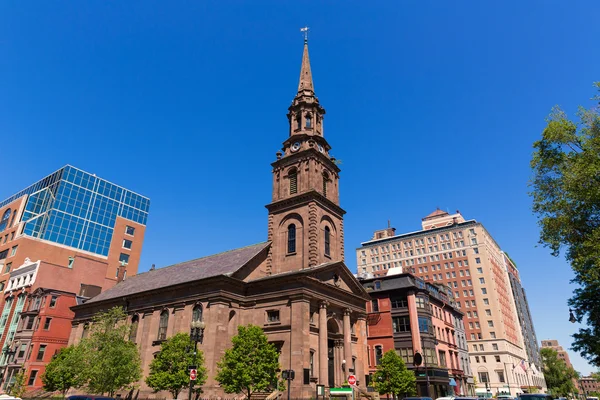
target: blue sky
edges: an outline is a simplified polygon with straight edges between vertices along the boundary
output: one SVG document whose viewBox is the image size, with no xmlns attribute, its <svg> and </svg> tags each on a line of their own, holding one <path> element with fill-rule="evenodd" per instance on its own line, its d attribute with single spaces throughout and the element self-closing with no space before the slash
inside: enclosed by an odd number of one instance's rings
<svg viewBox="0 0 600 400">
<path fill-rule="evenodd" d="M 302 51 L 301 26 L 311 26 L 310 52 L 316 92 L 326 109 L 325 134 L 336 157 L 342 160 L 341 203 L 348 213 L 345 222 L 347 265 L 356 270 L 354 249 L 390 220 L 399 233 L 419 229 L 420 219 L 438 207 L 481 221 L 519 266 L 528 295 L 539 340 L 554 337 L 567 348 L 577 327 L 567 322 L 571 272 L 564 260 L 551 257 L 547 249 L 537 247 L 538 229 L 527 193 L 532 147 L 552 106 L 558 103 L 572 114 L 579 104 L 591 107 L 592 82 L 600 80 L 598 1 L 516 1 L 494 2 L 392 1 L 376 3 L 360 1 L 240 1 L 0 2 L 0 125 L 3 167 L 1 199 L 68 163 L 150 197 L 151 210 L 140 270 L 169 264 L 265 240 L 271 188 L 270 166 L 287 135 L 286 111 L 296 91 Z M 585 374 L 593 369 L 571 351 L 574 367 Z"/>
</svg>

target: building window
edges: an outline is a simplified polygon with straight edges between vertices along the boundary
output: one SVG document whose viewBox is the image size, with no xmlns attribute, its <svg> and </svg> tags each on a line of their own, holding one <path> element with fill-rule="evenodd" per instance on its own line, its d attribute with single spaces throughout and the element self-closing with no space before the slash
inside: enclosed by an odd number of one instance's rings
<svg viewBox="0 0 600 400">
<path fill-rule="evenodd" d="M 480 283 L 481 284 L 485 284 L 485 280 L 483 277 L 479 279 Z"/>
<path fill-rule="evenodd" d="M 488 320 L 488 327 L 493 327 L 494 325 L 493 321 L 492 320 Z"/>
<path fill-rule="evenodd" d="M 327 256 L 330 256 L 330 238 L 331 234 L 330 229 L 328 226 L 326 226 L 324 232 L 324 242 L 325 248 L 324 248 L 326 257 Z"/>
<path fill-rule="evenodd" d="M 439 356 L 440 366 L 445 367 L 447 367 L 446 360 L 446 352 L 441 350 L 437 353 L 439 353 Z"/>
<path fill-rule="evenodd" d="M 485 298 L 483 300 L 484 305 L 489 305 L 489 299 Z"/>
<path fill-rule="evenodd" d="M 69 257 L 68 260 L 68 268 L 73 268 L 74 258 L 75 257 Z"/>
<path fill-rule="evenodd" d="M 418 319 L 419 327 L 419 331 L 422 332 L 429 333 L 427 332 L 432 332 L 431 325 L 432 325 L 431 320 L 430 318 L 424 317 L 419 317 Z"/>
<path fill-rule="evenodd" d="M 52 295 L 50 301 L 49 306 L 50 308 L 54 308 L 56 305 L 58 296 L 54 295 Z"/>
<path fill-rule="evenodd" d="M 403 332 L 409 332 L 411 331 L 410 326 L 410 319 L 407 315 L 402 317 L 393 317 L 392 319 L 393 327 L 393 331 L 394 333 Z"/>
<path fill-rule="evenodd" d="M 500 356 L 496 355 L 495 357 L 495 361 L 498 363 L 502 362 L 501 361 Z"/>
<path fill-rule="evenodd" d="M 485 288 L 480 289 L 482 290 L 482 294 L 485 294 L 483 295 L 487 294 L 487 289 Z"/>
<path fill-rule="evenodd" d="M 296 252 L 296 228 L 295 224 L 290 224 L 288 227 L 288 233 L 287 252 L 288 254 L 292 254 Z"/>
<path fill-rule="evenodd" d="M 11 257 L 15 255 L 17 251 L 18 245 L 13 247 L 12 246 L 10 255 Z"/>
<path fill-rule="evenodd" d="M 392 298 L 391 301 L 391 307 L 394 308 L 407 308 L 408 306 L 408 304 L 407 297 L 401 297 L 399 298 Z"/>
<path fill-rule="evenodd" d="M 481 264 L 481 259 L 478 257 L 476 258 L 475 259 L 476 264 Z"/>
<path fill-rule="evenodd" d="M 125 234 L 129 235 L 134 236 L 135 232 L 135 228 L 130 226 L 126 226 L 125 230 Z"/>
<path fill-rule="evenodd" d="M 494 338 L 495 340 L 496 336 L 495 332 L 490 332 L 490 336 L 493 340 Z"/>
<path fill-rule="evenodd" d="M 416 304 L 417 308 L 422 308 L 424 309 L 428 303 L 428 299 L 426 297 L 422 296 L 416 296 Z"/>
<path fill-rule="evenodd" d="M 310 351 L 310 358 L 309 365 L 310 373 L 310 377 L 314 377 L 314 357 L 315 353 L 314 351 Z"/>
<path fill-rule="evenodd" d="M 297 171 L 295 168 L 291 170 L 290 170 L 288 174 L 289 182 L 289 188 L 290 194 L 296 194 L 298 190 Z"/>
<path fill-rule="evenodd" d="M 500 383 L 505 383 L 505 379 L 504 372 L 502 371 L 496 371 L 498 376 L 498 379 Z"/>
<path fill-rule="evenodd" d="M 306 128 L 312 128 L 312 119 L 311 114 L 306 114 L 305 117 L 305 124 Z"/>
<path fill-rule="evenodd" d="M 271 311 L 267 311 L 267 321 L 270 323 L 276 323 L 280 322 L 280 312 L 277 310 L 269 310 Z"/>
<path fill-rule="evenodd" d="M 134 344 L 136 341 L 137 334 L 139 323 L 139 316 L 137 315 L 132 316 L 132 321 L 129 334 L 129 341 L 133 342 Z"/>
<path fill-rule="evenodd" d="M 29 379 L 27 384 L 28 386 L 32 386 L 36 383 L 35 382 L 38 372 L 38 370 L 32 370 L 30 374 Z"/>
<path fill-rule="evenodd" d="M 130 250 L 132 246 L 132 241 L 127 239 L 124 239 L 123 242 L 122 247 Z"/>
<path fill-rule="evenodd" d="M 372 313 L 373 312 L 379 312 L 378 301 L 378 299 L 373 299 L 371 302 Z"/>
<path fill-rule="evenodd" d="M 17 357 L 19 359 L 23 358 L 25 355 L 27 347 L 27 344 L 21 344 L 19 350 Z"/>
<path fill-rule="evenodd" d="M 166 340 L 169 315 L 167 310 L 164 310 L 160 315 L 159 326 L 157 340 Z"/>
<path fill-rule="evenodd" d="M 380 365 L 382 357 L 383 357 L 383 351 L 382 346 L 375 346 L 375 363 L 376 365 Z"/>
<path fill-rule="evenodd" d="M 296 128 L 297 130 L 301 129 L 301 115 L 297 115 L 296 118 Z"/>
<path fill-rule="evenodd" d="M 29 316 L 27 319 L 26 328 L 24 329 L 29 330 L 30 330 L 34 327 L 33 326 L 35 319 L 33 316 Z"/>
<path fill-rule="evenodd" d="M 6 264 L 4 271 L 4 273 L 9 273 L 11 269 L 12 266 L 12 262 L 10 262 Z"/>
<path fill-rule="evenodd" d="M 412 347 L 410 348 L 401 348 L 400 350 L 396 350 L 397 354 L 401 356 L 406 364 L 412 364 L 413 362 L 413 354 Z"/>
<path fill-rule="evenodd" d="M 46 330 L 49 330 L 51 324 L 52 318 L 48 317 L 46 317 L 45 319 L 44 328 L 42 329 Z"/>
<path fill-rule="evenodd" d="M 40 345 L 39 348 L 38 353 L 36 359 L 36 361 L 43 361 L 43 360 L 47 345 Z"/>
<path fill-rule="evenodd" d="M 4 231 L 6 228 L 8 224 L 8 221 L 10 217 L 11 213 L 11 209 L 9 209 L 5 211 L 1 220 L 0 221 L 0 232 Z"/>
<path fill-rule="evenodd" d="M 129 254 L 120 253 L 119 260 L 120 263 L 124 265 L 127 265 L 129 262 L 129 258 L 130 258 Z"/>
</svg>

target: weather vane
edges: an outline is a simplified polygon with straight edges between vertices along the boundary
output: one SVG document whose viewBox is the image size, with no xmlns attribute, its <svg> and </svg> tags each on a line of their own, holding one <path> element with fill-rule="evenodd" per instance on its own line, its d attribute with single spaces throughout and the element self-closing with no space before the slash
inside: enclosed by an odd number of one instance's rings
<svg viewBox="0 0 600 400">
<path fill-rule="evenodd" d="M 304 33 L 304 40 L 306 44 L 308 40 L 308 35 L 309 27 L 306 26 L 300 29 L 300 31 Z"/>
</svg>

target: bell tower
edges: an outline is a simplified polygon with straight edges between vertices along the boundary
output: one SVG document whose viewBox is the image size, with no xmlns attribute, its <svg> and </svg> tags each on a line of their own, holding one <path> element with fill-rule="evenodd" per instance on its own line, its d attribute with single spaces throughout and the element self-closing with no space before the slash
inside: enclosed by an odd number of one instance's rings
<svg viewBox="0 0 600 400">
<path fill-rule="evenodd" d="M 305 36 L 304 45 L 298 90 L 288 110 L 289 134 L 283 145 L 282 151 L 277 153 L 277 159 L 272 164 L 273 183 L 272 202 L 266 206 L 268 210 L 268 240 L 272 242 L 267 262 L 267 270 L 269 274 L 274 274 L 307 268 L 334 261 L 343 261 L 344 253 L 343 216 L 345 212 L 339 205 L 339 169 L 333 157 L 329 153 L 331 148 L 324 136 L 323 122 L 325 111 L 315 94 L 309 58 L 307 37 Z"/>
</svg>

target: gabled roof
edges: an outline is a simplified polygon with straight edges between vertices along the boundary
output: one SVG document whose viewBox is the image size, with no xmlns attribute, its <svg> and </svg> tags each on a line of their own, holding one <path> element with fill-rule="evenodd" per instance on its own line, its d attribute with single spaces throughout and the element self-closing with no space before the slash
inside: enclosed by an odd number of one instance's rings
<svg viewBox="0 0 600 400">
<path fill-rule="evenodd" d="M 270 245 L 268 241 L 257 244 L 216 254 L 153 270 L 129 277 L 112 288 L 87 301 L 86 304 L 93 303 L 154 290 L 222 275 L 229 276 L 233 274 Z"/>
</svg>

